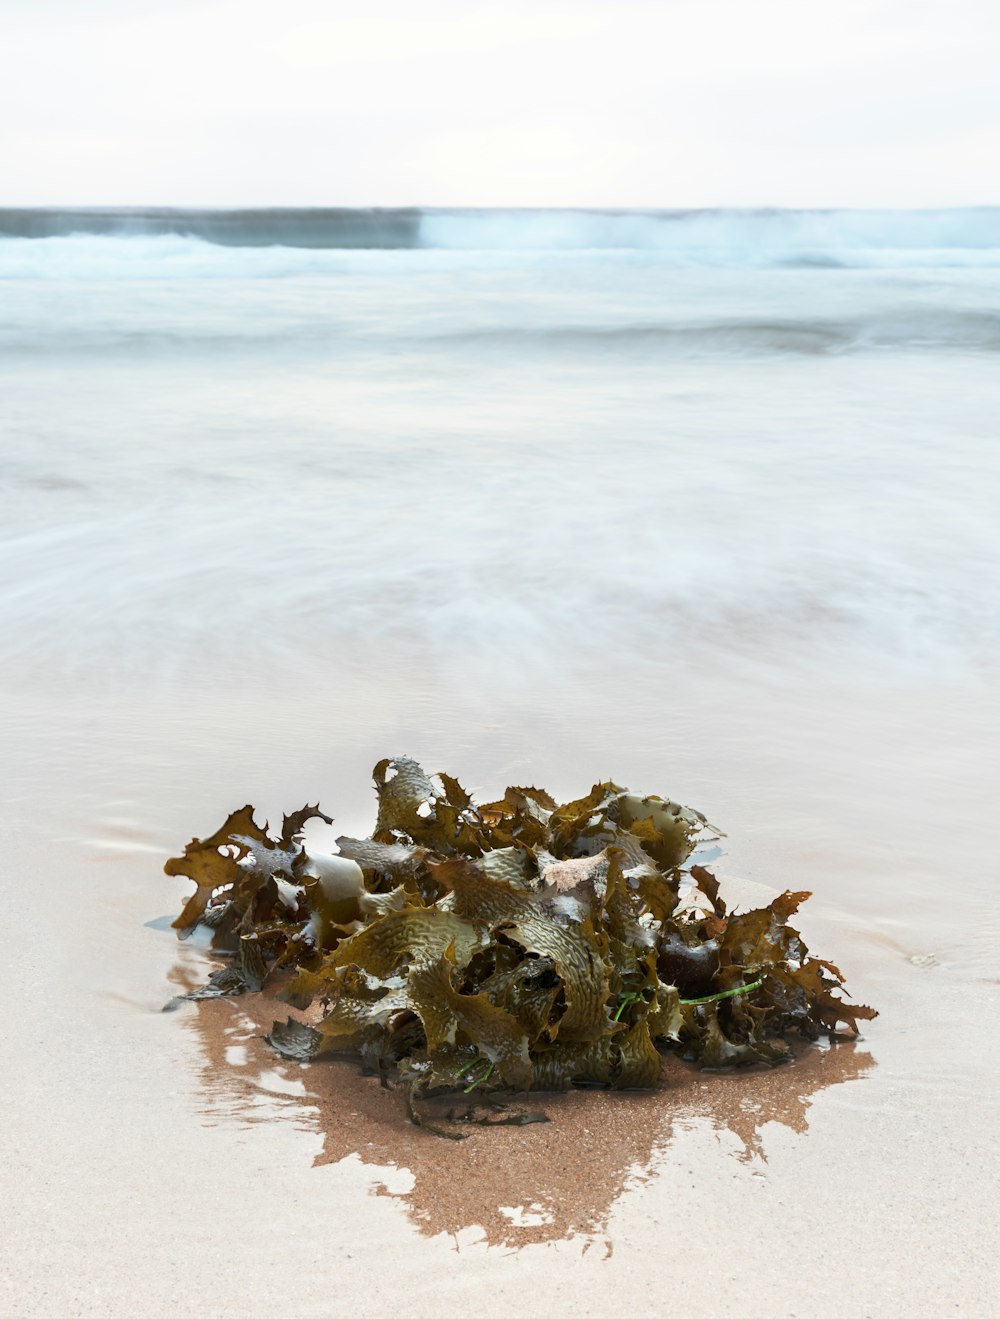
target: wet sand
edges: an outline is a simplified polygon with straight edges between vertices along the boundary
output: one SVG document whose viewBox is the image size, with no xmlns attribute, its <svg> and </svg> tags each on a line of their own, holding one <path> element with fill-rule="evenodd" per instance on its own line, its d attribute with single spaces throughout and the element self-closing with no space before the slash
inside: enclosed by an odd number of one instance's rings
<svg viewBox="0 0 1000 1319">
<path fill-rule="evenodd" d="M 294 686 L 237 668 L 145 682 L 11 670 L 0 687 L 4 742 L 2 843 L 6 892 L 2 1242 L 3 1312 L 15 1315 L 312 1315 L 452 1312 L 603 1315 L 645 1307 L 700 1317 L 742 1311 L 778 1316 L 995 1314 L 997 1211 L 998 909 L 990 822 L 996 809 L 998 720 L 988 674 L 922 681 L 843 674 L 673 668 L 668 689 L 657 667 L 572 673 L 550 690 L 441 682 L 402 658 L 391 682 L 358 659 L 328 681 L 301 675 Z M 719 872 L 730 895 L 747 904 L 787 886 L 815 891 L 799 922 L 810 947 L 844 967 L 853 996 L 882 1010 L 859 1043 L 803 1050 L 794 1066 L 719 1077 L 669 1064 L 663 1090 L 648 1095 L 583 1092 L 540 1100 L 548 1125 L 475 1131 L 455 1145 L 409 1126 L 399 1097 L 343 1062 L 299 1067 L 275 1057 L 260 1036 L 271 1015 L 264 1001 L 228 1000 L 161 1013 L 164 1001 L 205 972 L 204 953 L 164 928 L 188 889 L 161 874 L 163 858 L 248 799 L 272 816 L 318 797 L 343 832 L 367 831 L 373 818 L 369 768 L 380 756 L 405 751 L 487 793 L 526 777 L 567 795 L 604 776 L 673 794 L 703 810 L 729 834 Z"/>
</svg>

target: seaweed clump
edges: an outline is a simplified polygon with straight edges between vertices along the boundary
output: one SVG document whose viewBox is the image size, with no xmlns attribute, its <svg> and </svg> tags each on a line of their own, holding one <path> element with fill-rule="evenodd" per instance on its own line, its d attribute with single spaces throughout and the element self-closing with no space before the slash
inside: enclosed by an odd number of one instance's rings
<svg viewBox="0 0 1000 1319">
<path fill-rule="evenodd" d="M 193 879 L 196 888 L 174 924 L 181 938 L 204 925 L 224 963 L 192 999 L 254 992 L 271 983 L 279 999 L 312 1017 L 275 1023 L 267 1039 L 281 1055 L 304 1062 L 334 1054 L 352 1056 L 384 1080 L 404 1085 L 412 1118 L 422 1121 L 415 1101 L 428 1094 L 458 1092 L 492 1104 L 499 1116 L 457 1115 L 467 1121 L 543 1121 L 541 1113 L 510 1114 L 497 1103 L 501 1093 L 595 1085 L 619 1088 L 655 1087 L 666 1050 L 711 1069 L 789 1061 L 786 1035 L 858 1034 L 858 1022 L 878 1015 L 872 1008 L 845 1001 L 840 969 L 811 955 L 789 920 L 809 893 L 785 892 L 763 909 L 729 913 L 713 873 L 697 861 L 699 849 L 719 837 L 700 813 L 658 796 L 641 796 L 608 781 L 565 805 L 535 787 L 509 787 L 501 799 L 480 805 L 449 775 L 428 776 L 412 758 L 381 760 L 373 771 L 379 811 L 371 838 L 338 837 L 339 856 L 306 851 L 302 832 L 311 818 L 333 823 L 316 806 L 285 817 L 277 837 L 256 823 L 250 805 L 235 812 L 209 838 L 193 840 L 164 870 Z"/>
</svg>

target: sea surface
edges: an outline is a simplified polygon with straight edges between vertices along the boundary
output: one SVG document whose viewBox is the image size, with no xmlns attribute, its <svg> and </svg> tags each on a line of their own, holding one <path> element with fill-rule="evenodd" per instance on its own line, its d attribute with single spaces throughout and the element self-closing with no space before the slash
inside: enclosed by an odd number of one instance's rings
<svg viewBox="0 0 1000 1319">
<path fill-rule="evenodd" d="M 572 664 L 616 641 L 655 659 L 665 651 L 901 666 L 979 664 L 994 655 L 1000 626 L 1000 210 L 921 213 L 380 213 L 0 212 L 0 652 L 37 662 L 176 669 L 235 636 L 248 658 L 402 637 L 424 644 L 431 665 Z"/>
<path fill-rule="evenodd" d="M 0 211 L 0 887 L 4 900 L 0 1278 L 18 1316 L 330 1315 L 440 1314 L 442 1301 L 489 1319 L 526 1311 L 586 1316 L 677 1307 L 695 1319 L 755 1306 L 774 1319 L 995 1314 L 1000 1046 L 995 812 L 1000 783 L 1000 210 L 947 212 L 354 212 Z M 317 800 L 336 819 L 309 846 L 372 829 L 374 762 L 404 752 L 456 776 L 482 800 L 531 782 L 568 801 L 606 777 L 695 806 L 726 833 L 715 868 L 732 905 L 759 905 L 784 889 L 813 890 L 799 923 L 810 949 L 842 967 L 852 996 L 880 1010 L 860 1041 L 801 1051 L 794 1067 L 723 1077 L 675 1070 L 655 1093 L 544 1097 L 550 1122 L 443 1142 L 407 1124 L 397 1095 L 349 1066 L 285 1064 L 265 1044 L 274 1004 L 229 1000 L 160 1011 L 209 972 L 205 951 L 169 929 L 190 886 L 163 873 L 164 860 L 248 801 L 264 820 Z"/>
</svg>

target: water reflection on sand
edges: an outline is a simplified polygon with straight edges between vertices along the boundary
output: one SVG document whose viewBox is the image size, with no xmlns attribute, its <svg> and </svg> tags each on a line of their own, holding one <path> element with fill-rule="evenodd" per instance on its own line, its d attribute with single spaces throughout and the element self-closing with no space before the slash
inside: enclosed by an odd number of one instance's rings
<svg viewBox="0 0 1000 1319">
<path fill-rule="evenodd" d="M 287 1015 L 287 1007 L 262 995 L 185 1004 L 180 1017 L 200 1042 L 203 1115 L 207 1124 L 282 1122 L 292 1131 L 322 1134 L 322 1148 L 313 1160 L 315 1167 L 356 1158 L 375 1171 L 376 1193 L 399 1198 L 419 1232 L 505 1247 L 572 1239 L 608 1247 L 605 1235 L 612 1208 L 625 1192 L 651 1178 L 669 1159 L 677 1136 L 698 1129 L 716 1134 L 720 1159 L 732 1159 L 740 1175 L 758 1178 L 766 1162 L 769 1136 L 779 1126 L 801 1135 L 808 1129 L 810 1109 L 820 1091 L 859 1080 L 875 1065 L 865 1046 L 849 1043 L 799 1048 L 794 1066 L 729 1075 L 699 1072 L 674 1059 L 667 1059 L 664 1089 L 651 1093 L 587 1090 L 532 1098 L 531 1107 L 543 1109 L 550 1122 L 522 1127 L 472 1128 L 464 1142 L 444 1141 L 408 1123 L 401 1093 L 384 1088 L 347 1060 L 301 1066 L 278 1058 L 262 1037 L 276 1017 Z M 204 966 L 194 949 L 179 963 L 174 979 L 183 991 L 197 984 Z"/>
</svg>

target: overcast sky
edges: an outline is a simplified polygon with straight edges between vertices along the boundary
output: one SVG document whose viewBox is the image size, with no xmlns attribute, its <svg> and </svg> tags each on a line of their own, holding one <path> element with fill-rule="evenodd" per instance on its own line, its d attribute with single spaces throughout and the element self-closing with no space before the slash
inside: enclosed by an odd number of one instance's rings
<svg viewBox="0 0 1000 1319">
<path fill-rule="evenodd" d="M 165 0 L 0 0 L 0 204 L 697 206 L 702 205 L 920 205 L 1000 203 L 1000 0 L 905 3 L 901 0 L 536 0 L 489 4 L 410 0 L 281 0 L 205 3 Z"/>
</svg>

